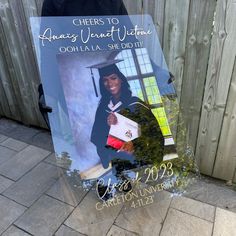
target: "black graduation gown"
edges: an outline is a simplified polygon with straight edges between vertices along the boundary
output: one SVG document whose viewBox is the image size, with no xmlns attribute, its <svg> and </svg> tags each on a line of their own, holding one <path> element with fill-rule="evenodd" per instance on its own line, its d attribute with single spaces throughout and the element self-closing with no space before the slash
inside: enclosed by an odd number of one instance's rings
<svg viewBox="0 0 236 236">
<path fill-rule="evenodd" d="M 131 97 L 129 101 L 119 106 L 114 110 L 111 110 L 108 105 L 104 106 L 104 105 L 100 103 L 97 110 L 94 124 L 92 129 L 91 138 L 91 142 L 93 142 L 97 149 L 97 152 L 105 169 L 108 167 L 110 161 L 114 159 L 124 159 L 133 161 L 133 159 L 147 163 L 156 164 L 161 162 L 163 158 L 164 142 L 164 138 L 161 131 L 157 121 L 150 108 L 137 97 Z M 122 152 L 116 153 L 118 152 L 107 147 L 107 139 L 110 128 L 107 123 L 107 117 L 111 111 L 116 112 L 138 123 L 141 127 L 141 136 L 136 139 L 132 141 L 134 147 L 134 151 L 133 155 L 127 155 L 127 158 L 120 156 Z"/>
</svg>

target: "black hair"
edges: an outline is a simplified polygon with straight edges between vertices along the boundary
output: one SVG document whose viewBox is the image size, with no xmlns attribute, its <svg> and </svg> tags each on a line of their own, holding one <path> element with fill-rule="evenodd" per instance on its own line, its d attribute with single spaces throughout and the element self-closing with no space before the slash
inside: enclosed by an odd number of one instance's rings
<svg viewBox="0 0 236 236">
<path fill-rule="evenodd" d="M 124 104 L 125 104 L 129 101 L 132 96 L 132 94 L 129 83 L 128 82 L 126 77 L 119 71 L 117 73 L 117 71 L 113 74 L 116 74 L 122 82 L 121 85 L 121 90 L 120 101 Z M 99 82 L 100 91 L 101 97 L 100 104 L 106 105 L 109 101 L 111 97 L 111 94 L 107 90 L 104 85 L 103 81 L 103 77 L 100 77 Z"/>
</svg>

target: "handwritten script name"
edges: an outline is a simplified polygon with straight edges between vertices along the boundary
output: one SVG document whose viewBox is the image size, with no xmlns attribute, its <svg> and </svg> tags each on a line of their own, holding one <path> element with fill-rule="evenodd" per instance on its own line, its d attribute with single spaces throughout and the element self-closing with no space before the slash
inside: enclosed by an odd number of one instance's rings
<svg viewBox="0 0 236 236">
<path fill-rule="evenodd" d="M 153 31 L 149 30 L 144 30 L 143 28 L 139 28 L 136 24 L 133 29 L 127 29 L 127 27 L 123 25 L 122 29 L 118 27 L 112 26 L 110 29 L 103 32 L 96 33 L 92 31 L 90 27 L 88 27 L 85 29 L 81 29 L 80 33 L 78 34 L 70 33 L 58 34 L 54 34 L 52 28 L 48 28 L 42 33 L 44 34 L 39 35 L 39 39 L 41 40 L 42 46 L 45 46 L 46 42 L 52 43 L 52 42 L 60 40 L 69 40 L 73 43 L 79 40 L 83 43 L 88 43 L 90 39 L 94 38 L 95 39 L 109 39 L 109 38 L 113 41 L 118 40 L 122 42 L 129 36 L 134 36 L 138 40 L 138 36 L 142 36 L 151 35 Z"/>
</svg>

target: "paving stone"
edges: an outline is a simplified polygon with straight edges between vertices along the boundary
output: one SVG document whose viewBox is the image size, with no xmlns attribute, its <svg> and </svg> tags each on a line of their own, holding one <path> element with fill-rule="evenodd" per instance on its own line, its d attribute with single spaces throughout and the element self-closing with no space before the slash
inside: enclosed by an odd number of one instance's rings
<svg viewBox="0 0 236 236">
<path fill-rule="evenodd" d="M 17 154 L 17 152 L 5 147 L 1 146 L 0 147 L 0 165 L 9 160 L 15 155 Z"/>
<path fill-rule="evenodd" d="M 8 230 L 3 233 L 2 236 L 29 236 L 31 235 L 18 228 L 14 226 L 11 226 Z"/>
<path fill-rule="evenodd" d="M 236 196 L 235 191 L 230 189 L 225 186 L 221 186 L 214 183 L 213 183 L 207 179 L 204 178 L 199 180 L 198 179 L 197 183 L 190 185 L 186 190 L 186 192 L 185 196 L 214 206 L 217 206 L 221 208 L 229 209 L 232 211 L 236 212 Z"/>
<path fill-rule="evenodd" d="M 18 181 L 10 186 L 4 193 L 3 191 L 3 195 L 23 205 L 28 207 L 32 205 L 39 197 L 53 185 L 62 173 L 61 172 L 58 168 L 48 164 L 44 163 L 40 163 L 38 166 L 33 169 Z"/>
<path fill-rule="evenodd" d="M 83 198 L 87 193 L 78 181 L 72 177 L 64 175 L 47 191 L 47 194 L 55 198 L 73 206 L 77 206 L 78 204 Z"/>
<path fill-rule="evenodd" d="M 55 153 L 53 153 L 50 155 L 45 159 L 44 158 L 44 162 L 57 166 L 64 169 L 68 169 L 68 165 L 65 166 L 65 164 L 63 164 L 63 162 L 58 161 L 56 158 Z"/>
<path fill-rule="evenodd" d="M 19 127 L 19 124 L 15 122 L 8 119 L 1 118 L 0 121 L 0 133 L 3 134 L 7 135 L 8 136 L 10 132 L 11 132 L 18 127 Z"/>
<path fill-rule="evenodd" d="M 23 214 L 26 209 L 26 208 L 8 199 L 3 196 L 0 196 L 0 235 L 14 222 L 17 218 Z"/>
<path fill-rule="evenodd" d="M 143 235 L 154 236 L 158 235 L 160 231 L 168 209 L 171 201 L 170 194 L 164 191 L 155 194 L 155 199 L 157 200 L 153 203 L 149 205 L 143 207 L 135 208 L 122 209 L 121 213 L 120 214 L 114 223 L 118 226 L 129 231 L 134 232 L 140 235 Z"/>
<path fill-rule="evenodd" d="M 43 195 L 40 199 L 25 212 L 15 223 L 15 225 L 36 236 L 52 236 L 55 232 L 72 211 L 74 208 L 66 204 L 45 195 Z"/>
<path fill-rule="evenodd" d="M 216 215 L 214 229 L 213 236 L 231 236 L 236 235 L 236 214 L 232 212 L 219 208 L 217 208 L 216 211 Z"/>
<path fill-rule="evenodd" d="M 0 193 L 2 193 L 4 191 L 14 183 L 14 181 L 12 181 L 2 176 L 0 176 Z"/>
<path fill-rule="evenodd" d="M 17 140 L 15 139 L 9 138 L 0 144 L 2 145 L 0 146 L 4 146 L 8 148 L 12 149 L 16 151 L 20 151 L 26 147 L 27 145 L 28 147 L 28 144 Z"/>
<path fill-rule="evenodd" d="M 94 236 L 97 236 L 106 235 L 106 234 L 112 225 L 115 219 L 119 213 L 122 207 L 122 205 L 118 205 L 113 207 L 106 207 L 102 210 L 96 210 L 96 203 L 101 202 L 98 198 L 95 193 L 95 191 L 91 190 L 86 196 L 83 200 L 76 208 L 70 216 L 65 222 L 65 226 L 66 225 L 75 230 L 83 234 Z"/>
<path fill-rule="evenodd" d="M 57 163 L 55 153 L 53 153 L 49 155 L 44 161 L 45 162 L 53 165 L 57 165 Z"/>
<path fill-rule="evenodd" d="M 7 139 L 8 137 L 4 135 L 0 134 L 0 143 Z"/>
<path fill-rule="evenodd" d="M 17 124 L 17 125 L 13 130 L 9 131 L 8 136 L 10 137 L 21 141 L 30 144 L 30 143 L 34 136 L 38 134 L 41 130 L 33 128 L 28 127 L 21 124 Z"/>
<path fill-rule="evenodd" d="M 45 131 L 42 131 L 37 134 L 30 140 L 30 144 L 47 150 L 51 152 L 54 152 L 53 144 L 51 134 L 49 132 Z"/>
<path fill-rule="evenodd" d="M 78 232 L 72 229 L 71 229 L 68 227 L 64 225 L 62 225 L 56 233 L 55 236 L 83 236 L 83 234 L 81 234 Z"/>
<path fill-rule="evenodd" d="M 1 174 L 13 180 L 17 180 L 21 177 L 27 172 L 35 166 L 47 156 L 51 153 L 41 148 L 40 148 L 32 146 L 28 146 L 13 157 L 9 160 L 3 163 L 0 167 L 0 174 Z"/>
<path fill-rule="evenodd" d="M 179 211 L 174 209 L 170 208 L 168 212 L 167 217 L 164 223 L 160 236 L 168 236 L 172 235 L 177 236 L 190 236 L 188 235 L 195 236 L 200 236 L 198 235 L 205 236 L 211 236 L 212 234 L 213 223 L 204 220 Z"/>
<path fill-rule="evenodd" d="M 214 222 L 215 209 L 216 208 L 212 206 L 207 204 L 184 197 L 174 197 L 171 203 L 171 207 L 176 209 L 187 213 L 198 217 L 209 221 Z"/>
<path fill-rule="evenodd" d="M 113 225 L 107 234 L 107 236 L 136 236 L 140 234 L 130 232 L 120 228 L 121 227 L 118 227 L 114 225 Z"/>
</svg>

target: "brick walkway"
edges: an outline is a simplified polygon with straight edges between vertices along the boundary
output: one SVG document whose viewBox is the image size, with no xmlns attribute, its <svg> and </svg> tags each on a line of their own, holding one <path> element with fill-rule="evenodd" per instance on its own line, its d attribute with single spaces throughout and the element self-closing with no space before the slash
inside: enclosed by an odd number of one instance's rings
<svg viewBox="0 0 236 236">
<path fill-rule="evenodd" d="M 54 158 L 51 138 L 48 132 L 23 126 L 5 119 L 0 119 L 0 234 L 4 236 L 21 236 L 34 235 L 45 236 L 49 235 L 68 236 L 91 235 L 91 236 L 114 235 L 143 235 L 148 236 L 157 235 L 166 236 L 179 235 L 183 236 L 196 235 L 231 236 L 236 235 L 236 191 L 224 186 L 223 182 L 203 178 L 189 188 L 188 193 L 181 197 L 171 197 L 170 193 L 164 191 L 155 194 L 155 203 L 141 208 L 126 210 L 125 206 L 120 205 L 101 211 L 94 209 L 97 201 L 94 191 L 83 191 L 76 186 L 72 179 L 66 176 L 61 168 L 57 166 Z"/>
</svg>

